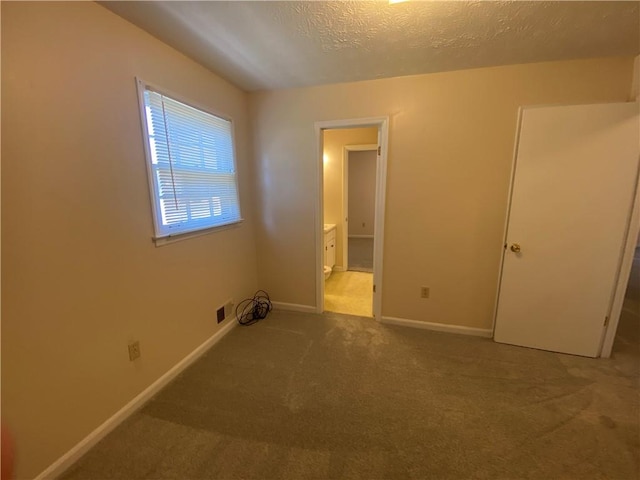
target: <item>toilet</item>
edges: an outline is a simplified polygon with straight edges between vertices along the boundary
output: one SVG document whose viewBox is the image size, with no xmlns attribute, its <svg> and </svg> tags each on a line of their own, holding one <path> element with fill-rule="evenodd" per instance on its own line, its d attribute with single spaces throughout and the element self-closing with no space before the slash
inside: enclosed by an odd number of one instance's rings
<svg viewBox="0 0 640 480">
<path fill-rule="evenodd" d="M 326 281 L 331 276 L 332 269 L 335 265 L 336 249 L 336 224 L 324 224 L 324 277 Z"/>
<path fill-rule="evenodd" d="M 332 270 L 332 267 L 325 265 L 324 266 L 324 276 L 325 280 L 327 280 L 331 274 Z"/>
</svg>

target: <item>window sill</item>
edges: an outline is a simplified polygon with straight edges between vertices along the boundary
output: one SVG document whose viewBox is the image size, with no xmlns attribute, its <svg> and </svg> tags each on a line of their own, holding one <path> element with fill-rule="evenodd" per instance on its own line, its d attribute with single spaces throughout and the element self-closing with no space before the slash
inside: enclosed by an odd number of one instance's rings
<svg viewBox="0 0 640 480">
<path fill-rule="evenodd" d="M 211 234 L 212 233 L 237 227 L 245 220 L 240 218 L 240 220 L 227 224 L 189 232 L 180 233 L 172 235 L 160 237 L 152 237 L 156 247 L 158 247 L 177 242 L 193 238 Z"/>
</svg>

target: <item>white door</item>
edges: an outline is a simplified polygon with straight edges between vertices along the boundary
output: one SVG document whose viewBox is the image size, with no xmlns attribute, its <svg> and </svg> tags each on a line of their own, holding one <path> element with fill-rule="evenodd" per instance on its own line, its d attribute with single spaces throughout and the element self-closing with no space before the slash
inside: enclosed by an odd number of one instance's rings
<svg viewBox="0 0 640 480">
<path fill-rule="evenodd" d="M 494 339 L 498 342 L 593 357 L 599 355 L 606 317 L 609 313 L 638 176 L 639 136 L 638 103 L 550 107 L 528 107 L 522 109 L 517 144 L 506 238 L 496 315 Z"/>
</svg>

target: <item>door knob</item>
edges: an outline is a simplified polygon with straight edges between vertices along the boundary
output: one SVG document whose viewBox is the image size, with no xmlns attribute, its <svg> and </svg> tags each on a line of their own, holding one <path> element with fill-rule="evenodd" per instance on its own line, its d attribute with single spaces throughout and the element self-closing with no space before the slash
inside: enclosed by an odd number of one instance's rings
<svg viewBox="0 0 640 480">
<path fill-rule="evenodd" d="M 510 247 L 511 251 L 516 253 L 520 253 L 521 249 L 520 245 L 517 243 L 513 243 Z"/>
</svg>

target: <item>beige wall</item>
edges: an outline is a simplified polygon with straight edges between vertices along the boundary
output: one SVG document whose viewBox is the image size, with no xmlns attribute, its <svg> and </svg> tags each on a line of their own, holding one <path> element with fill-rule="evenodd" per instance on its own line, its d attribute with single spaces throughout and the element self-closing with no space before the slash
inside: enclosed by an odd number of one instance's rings
<svg viewBox="0 0 640 480">
<path fill-rule="evenodd" d="M 377 155 L 375 151 L 354 151 L 349 153 L 348 164 L 348 214 L 349 222 L 348 227 L 349 235 L 374 235 L 375 215 L 376 166 Z"/>
<path fill-rule="evenodd" d="M 387 316 L 484 328 L 491 328 L 518 107 L 522 105 L 627 101 L 634 58 L 612 58 L 506 66 L 251 94 L 257 167 L 264 173 L 258 190 L 261 220 L 258 231 L 259 282 L 276 300 L 305 305 L 315 305 L 315 231 L 314 212 L 317 190 L 315 122 L 385 115 L 390 117 L 382 311 Z M 418 297 L 421 284 L 431 287 L 429 300 Z"/>
<path fill-rule="evenodd" d="M 96 3 L 2 3 L 2 419 L 12 428 L 17 441 L 18 479 L 35 476 L 217 331 L 215 309 L 232 296 L 238 302 L 256 289 L 256 267 L 251 190 L 250 143 L 247 95 Z M 134 75 L 235 119 L 242 210 L 246 220 L 241 226 L 156 248 L 151 240 L 153 229 Z M 138 338 L 142 354 L 140 361 L 128 362 L 127 343 Z"/>
<path fill-rule="evenodd" d="M 344 165 L 344 147 L 350 145 L 377 144 L 377 126 L 369 128 L 333 129 L 324 131 L 323 144 L 323 154 L 324 158 L 323 167 L 324 213 L 324 223 L 337 224 L 336 238 L 337 242 L 336 251 L 336 267 L 347 267 L 343 265 L 344 223 L 344 201 L 343 197 Z"/>
</svg>

